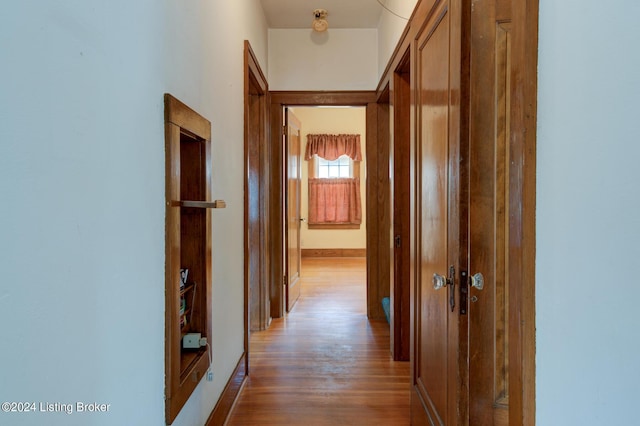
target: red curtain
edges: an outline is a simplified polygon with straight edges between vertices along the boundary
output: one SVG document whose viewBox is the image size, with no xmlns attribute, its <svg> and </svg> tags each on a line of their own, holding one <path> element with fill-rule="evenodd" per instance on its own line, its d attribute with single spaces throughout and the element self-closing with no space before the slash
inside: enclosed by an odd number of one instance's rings
<svg viewBox="0 0 640 426">
<path fill-rule="evenodd" d="M 360 135 L 352 134 L 341 134 L 337 135 L 321 134 L 309 134 L 307 137 L 307 144 L 305 154 L 305 160 L 311 160 L 315 153 L 320 157 L 331 161 L 335 160 L 342 155 L 347 155 L 354 161 L 362 161 L 360 139 Z"/>
<path fill-rule="evenodd" d="M 361 224 L 362 216 L 360 197 L 360 184 L 359 179 L 351 178 L 323 179 L 312 178 L 309 181 L 309 224 Z"/>
</svg>

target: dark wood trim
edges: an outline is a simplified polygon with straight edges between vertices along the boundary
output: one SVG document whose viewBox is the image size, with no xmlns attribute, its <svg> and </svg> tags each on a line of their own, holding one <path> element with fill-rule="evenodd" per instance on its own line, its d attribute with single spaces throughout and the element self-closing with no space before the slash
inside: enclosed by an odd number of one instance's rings
<svg viewBox="0 0 640 426">
<path fill-rule="evenodd" d="M 240 358 L 235 369 L 225 387 L 206 423 L 206 426 L 217 426 L 224 425 L 237 399 L 246 380 L 247 374 L 245 353 Z"/>
<path fill-rule="evenodd" d="M 170 94 L 165 94 L 165 192 L 166 196 L 165 219 L 165 412 L 167 424 L 171 424 L 193 392 L 209 367 L 209 359 L 204 350 L 188 354 L 182 350 L 181 340 L 183 332 L 200 332 L 205 337 L 210 339 L 212 335 L 212 302 L 211 293 L 212 278 L 211 263 L 207 257 L 212 252 L 211 209 L 201 209 L 194 215 L 186 213 L 176 202 L 184 198 L 198 198 L 206 202 L 210 201 L 211 189 L 211 125 L 209 121 Z M 194 296 L 190 307 L 192 315 L 190 323 L 185 330 L 180 325 L 180 270 L 183 266 L 182 261 L 190 265 L 194 280 L 202 284 Z M 189 142 L 183 142 L 183 134 L 188 135 Z"/>
<path fill-rule="evenodd" d="M 345 249 L 337 248 L 335 249 L 302 249 L 302 257 L 366 257 L 367 253 L 367 248 L 357 249 Z"/>
<path fill-rule="evenodd" d="M 268 84 L 249 42 L 245 40 L 244 47 L 244 190 L 244 323 L 244 349 L 247 375 L 249 371 L 249 335 L 253 317 L 263 328 L 269 324 L 269 292 L 267 281 L 269 274 L 269 260 L 270 256 L 269 245 L 269 211 L 268 207 L 270 174 L 268 145 L 269 141 L 269 119 Z M 257 227 L 258 259 L 253 258 L 250 254 L 250 249 L 257 242 L 249 241 L 251 227 Z M 250 158 L 255 159 L 252 163 L 253 171 L 258 174 L 257 188 L 255 182 L 248 181 Z M 258 211 L 250 215 L 250 195 L 258 199 Z M 251 306 L 250 297 L 254 293 L 259 294 L 255 306 Z M 250 273 L 252 267 L 257 276 L 254 283 L 250 283 Z M 258 223 L 250 223 L 250 216 L 262 218 Z"/>
<path fill-rule="evenodd" d="M 367 135 L 366 144 L 367 159 L 366 163 L 367 233 L 367 279 L 370 284 L 368 290 L 368 314 L 370 319 L 385 319 L 385 314 L 381 304 L 382 299 L 390 296 L 390 277 L 391 273 L 389 260 L 391 252 L 391 219 L 389 165 L 389 148 L 390 138 L 389 105 L 382 103 L 372 103 L 367 110 Z"/>
<path fill-rule="evenodd" d="M 511 281 L 510 286 L 510 324 L 515 325 L 510 330 L 510 340 L 516 348 L 509 359 L 510 371 L 510 425 L 535 425 L 535 230 L 536 142 L 538 22 L 538 0 L 511 0 L 513 22 L 512 59 L 512 80 L 513 85 L 511 119 L 511 149 L 522 158 L 522 162 L 511 166 L 511 192 L 522 194 L 522 205 L 513 211 L 520 211 L 522 228 L 510 230 L 511 237 L 520 241 L 512 246 L 512 255 L 520 257 L 521 263 L 510 272 Z M 393 78 L 393 73 L 403 59 L 401 54 L 411 48 L 417 34 L 441 1 L 437 0 L 420 0 L 384 72 L 377 89 L 378 98 L 383 102 L 388 95 L 387 89 Z M 462 14 L 463 29 L 457 41 L 462 47 L 460 92 L 461 117 L 460 142 L 461 156 L 465 156 L 466 143 L 469 133 L 466 106 L 468 102 L 468 88 L 469 48 L 469 29 L 471 2 L 464 0 L 455 4 Z M 460 357 L 458 363 L 460 374 L 460 410 L 458 419 L 462 425 L 468 417 L 467 381 L 466 373 L 468 346 L 468 325 L 462 317 L 459 326 Z M 462 218 L 466 216 L 468 194 L 461 188 L 460 214 Z M 463 249 L 458 262 L 462 265 L 467 263 L 468 253 Z M 461 182 L 469 178 L 469 170 L 460 169 Z M 460 233 L 464 233 L 467 223 L 463 219 L 457 225 Z M 415 419 L 417 424 L 427 419 Z M 417 303 L 412 294 L 411 303 Z"/>
<path fill-rule="evenodd" d="M 284 255 L 285 243 L 282 237 L 284 233 L 284 167 L 285 159 L 283 151 L 283 107 L 288 106 L 365 106 L 367 121 L 367 140 L 375 141 L 377 134 L 377 94 L 373 91 L 275 91 L 270 93 L 271 111 L 271 157 L 270 166 L 271 174 L 270 187 L 269 212 L 271 217 L 269 231 L 272 237 L 269 242 L 271 250 L 270 263 L 271 279 L 270 284 L 271 306 L 271 315 L 275 318 L 284 316 L 284 298 L 282 282 L 285 274 L 284 261 Z M 384 293 L 385 285 L 388 296 L 388 280 L 384 282 L 370 275 L 368 268 L 367 279 L 368 289 L 367 293 L 368 301 L 368 314 L 370 318 L 383 319 L 384 315 L 378 296 Z M 374 250 L 377 243 L 369 238 L 369 225 L 367 225 L 367 250 L 368 264 L 377 265 L 381 263 L 378 258 L 372 259 L 370 250 Z M 379 199 L 375 196 L 367 199 L 366 211 L 377 208 L 371 203 Z M 369 185 L 375 185 L 378 181 L 367 176 L 367 194 L 376 192 L 369 189 Z M 369 160 L 369 154 L 367 150 L 367 163 Z"/>
<path fill-rule="evenodd" d="M 521 158 L 521 162 L 511 164 L 509 172 L 510 193 L 521 193 L 522 205 L 514 206 L 509 210 L 520 213 L 521 229 L 509 229 L 509 240 L 510 255 L 519 258 L 521 262 L 509 271 L 510 281 L 509 287 L 510 307 L 509 317 L 510 331 L 509 341 L 515 350 L 510 351 L 509 366 L 510 411 L 509 424 L 531 426 L 535 425 L 535 262 L 536 156 L 537 95 L 538 21 L 538 0 L 512 0 L 512 57 L 511 132 L 510 149 L 515 153 L 512 157 Z"/>
<path fill-rule="evenodd" d="M 353 223 L 322 223 L 318 224 L 308 224 L 307 226 L 309 230 L 356 230 L 361 228 L 361 224 Z"/>
<path fill-rule="evenodd" d="M 470 116 L 471 94 L 470 77 L 471 42 L 470 38 L 472 5 L 470 0 L 461 0 L 460 5 L 460 14 L 461 28 L 456 42 L 459 47 L 459 80 L 458 84 L 460 89 L 459 114 L 459 130 L 458 157 L 466 160 L 457 164 L 459 180 L 458 197 L 459 219 L 458 224 L 459 234 L 465 238 L 460 238 L 458 266 L 460 270 L 469 270 L 469 254 L 470 240 L 469 216 L 470 202 L 469 191 L 470 159 Z M 458 424 L 469 425 L 469 315 L 458 315 L 457 339 L 459 355 L 455 367 L 458 373 Z M 461 305 L 460 294 L 458 290 L 456 297 L 456 304 Z"/>
<path fill-rule="evenodd" d="M 372 91 L 270 91 L 272 104 L 278 104 L 292 106 L 313 106 L 317 105 L 328 106 L 365 106 L 370 103 L 376 101 L 376 93 Z"/>
<path fill-rule="evenodd" d="M 411 254 L 409 248 L 410 235 L 411 183 L 410 179 L 411 111 L 411 52 L 407 50 L 394 73 L 390 86 L 392 95 L 390 101 L 393 108 L 393 114 L 389 117 L 394 126 L 389 148 L 390 154 L 390 188 L 392 196 L 390 200 L 391 210 L 391 238 L 392 244 L 390 260 L 391 303 L 392 353 L 395 360 L 410 361 L 410 258 Z"/>
<path fill-rule="evenodd" d="M 271 318 L 278 318 L 283 316 L 285 311 L 285 297 L 283 285 L 283 281 L 286 274 L 284 244 L 285 225 L 284 221 L 285 203 L 286 197 L 284 191 L 286 174 L 285 167 L 284 124 L 284 110 L 281 103 L 275 103 L 270 93 L 271 104 L 270 111 L 270 143 L 271 179 L 269 183 L 270 188 L 269 211 L 270 216 L 269 231 L 271 237 L 269 242 L 271 263 L 269 285 L 271 314 Z"/>
<path fill-rule="evenodd" d="M 202 138 L 206 140 L 211 140 L 211 123 L 195 111 L 171 95 L 165 93 L 165 122 L 174 124 L 182 130 L 187 130 L 198 138 Z"/>
</svg>

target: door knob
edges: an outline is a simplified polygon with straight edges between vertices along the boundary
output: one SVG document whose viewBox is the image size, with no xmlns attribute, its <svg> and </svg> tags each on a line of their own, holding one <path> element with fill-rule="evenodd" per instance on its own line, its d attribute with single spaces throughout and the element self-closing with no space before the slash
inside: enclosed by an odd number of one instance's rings
<svg viewBox="0 0 640 426">
<path fill-rule="evenodd" d="M 437 273 L 434 273 L 432 281 L 433 283 L 433 289 L 438 290 L 449 285 L 454 285 L 453 278 L 448 278 L 444 276 Z M 450 271 L 451 277 L 453 277 L 453 273 L 451 272 Z"/>
<path fill-rule="evenodd" d="M 475 273 L 471 278 L 471 286 L 481 291 L 484 287 L 484 278 L 482 274 L 483 273 Z"/>
<path fill-rule="evenodd" d="M 433 287 L 435 290 L 439 290 L 447 285 L 447 279 L 443 276 L 439 274 L 435 273 L 434 272 L 433 279 Z"/>
</svg>

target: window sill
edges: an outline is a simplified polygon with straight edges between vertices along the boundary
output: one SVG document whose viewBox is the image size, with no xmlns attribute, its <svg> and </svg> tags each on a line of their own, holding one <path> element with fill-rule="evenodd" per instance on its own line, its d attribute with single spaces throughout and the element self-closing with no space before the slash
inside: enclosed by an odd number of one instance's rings
<svg viewBox="0 0 640 426">
<path fill-rule="evenodd" d="M 326 223 L 322 224 L 308 224 L 308 229 L 360 229 L 361 224 L 348 223 Z"/>
</svg>

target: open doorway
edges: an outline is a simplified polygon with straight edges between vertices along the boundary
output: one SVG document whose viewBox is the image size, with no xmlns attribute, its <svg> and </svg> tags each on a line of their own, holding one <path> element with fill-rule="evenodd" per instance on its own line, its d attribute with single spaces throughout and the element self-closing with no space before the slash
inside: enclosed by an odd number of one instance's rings
<svg viewBox="0 0 640 426">
<path fill-rule="evenodd" d="M 363 148 L 367 153 L 367 161 L 363 173 L 363 179 L 365 188 L 366 212 L 365 220 L 366 224 L 367 304 L 367 316 L 372 319 L 386 319 L 381 301 L 385 297 L 389 297 L 389 274 L 390 222 L 388 190 L 388 137 L 380 137 L 380 130 L 378 126 L 378 112 L 380 107 L 377 101 L 376 93 L 372 91 L 361 92 L 270 92 L 271 106 L 271 137 L 270 158 L 271 168 L 271 185 L 269 234 L 271 235 L 269 247 L 273 256 L 270 269 L 271 277 L 271 317 L 276 318 L 282 317 L 286 312 L 285 303 L 286 298 L 282 284 L 286 276 L 286 266 L 285 262 L 287 245 L 285 239 L 276 237 L 284 235 L 284 214 L 286 195 L 284 182 L 286 171 L 285 167 L 284 132 L 284 108 L 291 106 L 299 107 L 339 106 L 364 107 L 365 119 L 366 142 Z M 387 151 L 387 157 L 378 154 Z"/>
<path fill-rule="evenodd" d="M 301 292 L 301 269 L 303 258 L 332 257 L 337 258 L 366 257 L 366 216 L 362 212 L 366 204 L 366 190 L 361 181 L 366 165 L 366 152 L 363 148 L 366 140 L 366 107 L 336 106 L 319 107 L 315 106 L 289 106 L 284 110 L 285 126 L 284 138 L 285 160 L 285 217 L 284 240 L 286 245 L 284 286 L 285 304 L 287 313 L 293 308 Z"/>
<path fill-rule="evenodd" d="M 301 151 L 301 218 L 300 248 L 303 257 L 366 257 L 366 194 L 364 180 L 366 165 L 366 111 L 364 107 L 341 107 L 337 106 L 317 107 L 289 107 L 301 122 Z M 357 180 L 358 197 L 348 201 L 356 203 L 351 210 L 353 218 L 321 217 L 314 211 L 324 207 L 316 205 L 325 198 L 320 196 L 320 201 L 310 200 L 310 186 L 329 178 L 334 181 L 352 179 Z M 343 153 L 337 160 L 326 159 L 306 148 L 310 136 L 329 135 L 357 136 L 360 143 L 360 157 L 355 160 Z M 311 158 L 305 158 L 308 151 Z"/>
</svg>

